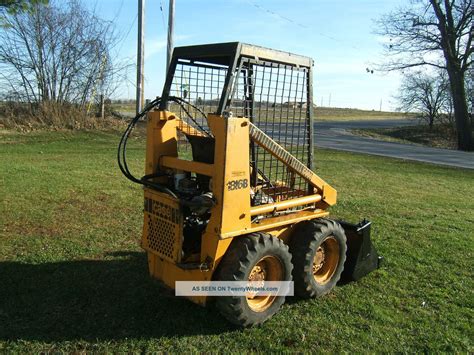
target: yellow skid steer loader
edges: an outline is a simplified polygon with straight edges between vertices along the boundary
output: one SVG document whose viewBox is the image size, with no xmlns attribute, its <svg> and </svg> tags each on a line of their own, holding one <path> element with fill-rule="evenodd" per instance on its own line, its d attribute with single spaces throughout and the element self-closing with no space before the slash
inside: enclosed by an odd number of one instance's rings
<svg viewBox="0 0 474 355">
<path fill-rule="evenodd" d="M 370 222 L 364 220 L 357 225 L 329 219 L 328 208 L 336 203 L 337 191 L 313 171 L 313 134 L 312 59 L 306 57 L 237 42 L 180 47 L 174 49 L 162 96 L 153 101 L 131 121 L 120 142 L 118 156 L 120 168 L 127 178 L 144 186 L 144 223 L 141 243 L 147 254 L 150 274 L 171 288 L 181 281 L 205 282 L 216 281 L 266 282 L 294 281 L 294 294 L 301 297 L 319 297 L 329 292 L 341 278 L 356 280 L 378 267 L 379 258 L 370 240 Z M 243 327 L 261 323 L 276 313 L 284 302 L 285 296 L 249 292 L 245 294 L 214 297 L 203 295 L 188 295 L 192 302 L 205 305 L 214 300 L 218 309 L 230 321 Z M 126 143 L 132 129 L 142 117 L 146 119 L 147 133 L 145 175 L 140 179 L 132 175 L 126 163 Z"/>
</svg>

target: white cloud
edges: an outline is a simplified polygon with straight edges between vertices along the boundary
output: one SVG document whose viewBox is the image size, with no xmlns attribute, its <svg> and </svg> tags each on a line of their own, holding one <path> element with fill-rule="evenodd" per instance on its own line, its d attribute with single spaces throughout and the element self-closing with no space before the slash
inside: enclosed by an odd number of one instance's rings
<svg viewBox="0 0 474 355">
<path fill-rule="evenodd" d="M 361 62 L 351 62 L 315 62 L 315 75 L 331 75 L 335 74 L 340 75 L 344 75 L 365 74 L 367 69 L 368 65 Z"/>
<path fill-rule="evenodd" d="M 167 45 L 167 40 L 165 39 L 152 39 L 150 40 L 146 40 L 145 43 L 145 59 L 149 59 L 152 56 L 165 50 Z"/>
<path fill-rule="evenodd" d="M 166 37 L 159 37 L 157 38 L 152 38 L 148 40 L 145 40 L 145 59 L 148 59 L 156 54 L 165 52 L 167 47 L 167 41 Z M 177 43 L 178 42 L 188 39 L 193 36 L 189 35 L 175 35 L 174 37 L 175 47 Z"/>
</svg>

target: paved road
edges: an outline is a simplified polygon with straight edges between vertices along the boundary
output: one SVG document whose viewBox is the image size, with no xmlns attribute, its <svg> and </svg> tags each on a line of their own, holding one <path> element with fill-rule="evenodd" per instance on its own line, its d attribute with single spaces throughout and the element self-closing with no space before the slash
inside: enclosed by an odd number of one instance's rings
<svg viewBox="0 0 474 355">
<path fill-rule="evenodd" d="M 315 139 L 315 145 L 319 147 L 355 152 L 384 156 L 426 162 L 435 164 L 474 169 L 474 153 L 463 152 L 452 150 L 389 142 L 354 135 L 349 132 L 350 129 L 369 128 L 379 128 L 412 125 L 417 123 L 411 120 L 383 120 L 378 121 L 324 122 L 316 122 L 314 131 Z"/>
</svg>

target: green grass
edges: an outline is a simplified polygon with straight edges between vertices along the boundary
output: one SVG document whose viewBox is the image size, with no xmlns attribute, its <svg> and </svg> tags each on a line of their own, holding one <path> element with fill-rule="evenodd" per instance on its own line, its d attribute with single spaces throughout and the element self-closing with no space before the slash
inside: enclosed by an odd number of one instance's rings
<svg viewBox="0 0 474 355">
<path fill-rule="evenodd" d="M 426 125 L 416 125 L 414 126 L 382 128 L 366 129 L 355 129 L 350 131 L 362 136 L 375 138 L 381 140 L 397 142 L 407 144 L 415 144 L 439 148 L 452 149 L 456 149 L 457 147 L 456 135 L 451 126 L 443 125 L 434 125 L 431 129 Z"/>
<path fill-rule="evenodd" d="M 402 119 L 411 118 L 415 117 L 415 114 L 398 112 L 377 111 L 373 110 L 366 110 L 347 108 L 323 107 L 316 107 L 314 111 L 315 120 L 330 121 L 341 121 L 364 120 L 374 120 L 397 119 Z"/>
<path fill-rule="evenodd" d="M 326 121 L 341 121 L 364 120 L 373 120 L 396 119 L 412 118 L 417 116 L 414 114 L 409 113 L 409 114 L 398 112 L 377 111 L 373 110 L 366 110 L 347 108 L 323 107 L 316 106 L 314 110 L 314 114 L 315 120 Z M 135 111 L 135 104 L 113 104 L 112 106 L 113 110 L 117 111 L 123 114 L 133 115 Z M 286 113 L 284 113 L 282 117 L 286 117 Z M 291 116 L 292 109 L 290 109 L 290 114 Z M 173 110 L 172 106 L 169 110 Z M 277 109 L 277 116 L 279 113 Z"/>
<path fill-rule="evenodd" d="M 175 298 L 149 277 L 145 255 L 138 245 L 142 223 L 142 190 L 122 177 L 116 165 L 115 158 L 118 135 L 114 133 L 35 132 L 27 134 L 3 132 L 0 136 L 0 351 L 24 352 L 145 351 L 278 351 L 356 352 L 379 351 L 416 352 L 473 351 L 474 285 L 473 269 L 474 219 L 474 172 L 411 162 L 318 149 L 315 154 L 317 171 L 338 189 L 340 203 L 332 210 L 335 216 L 354 221 L 365 216 L 373 221 L 374 244 L 385 259 L 383 267 L 358 282 L 337 287 L 330 295 L 314 301 L 290 300 L 276 316 L 262 326 L 243 330 L 235 328 L 222 319 L 213 307 L 202 308 L 184 299 Z M 130 145 L 129 159 L 137 174 L 143 170 L 143 142 L 136 138 Z"/>
</svg>

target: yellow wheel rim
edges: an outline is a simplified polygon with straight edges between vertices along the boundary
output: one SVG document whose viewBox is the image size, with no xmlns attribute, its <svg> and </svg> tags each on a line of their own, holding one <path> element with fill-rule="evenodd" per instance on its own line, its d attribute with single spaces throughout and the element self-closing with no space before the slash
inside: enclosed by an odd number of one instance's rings
<svg viewBox="0 0 474 355">
<path fill-rule="evenodd" d="M 274 256 L 265 256 L 258 261 L 252 269 L 247 280 L 253 282 L 262 282 L 262 286 L 265 281 L 282 281 L 283 277 L 283 266 L 280 260 Z M 250 293 L 246 295 L 247 305 L 255 312 L 263 312 L 271 306 L 277 296 L 271 295 L 260 296 Z"/>
<path fill-rule="evenodd" d="M 335 272 L 339 263 L 339 244 L 333 236 L 330 236 L 325 239 L 317 249 L 313 261 L 312 270 L 315 281 L 320 284 L 325 284 L 331 279 Z"/>
</svg>

